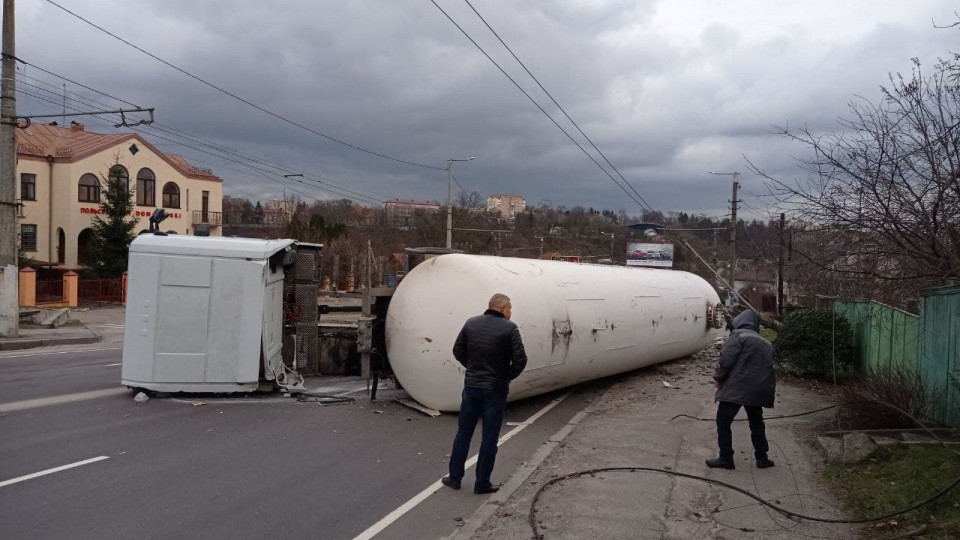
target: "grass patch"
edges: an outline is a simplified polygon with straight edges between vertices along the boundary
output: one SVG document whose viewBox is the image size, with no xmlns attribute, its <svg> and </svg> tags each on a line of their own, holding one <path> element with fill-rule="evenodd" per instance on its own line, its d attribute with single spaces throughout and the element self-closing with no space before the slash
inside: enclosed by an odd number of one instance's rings
<svg viewBox="0 0 960 540">
<path fill-rule="evenodd" d="M 825 478 L 850 514 L 858 518 L 866 518 L 905 508 L 928 498 L 960 477 L 960 456 L 941 446 L 900 446 L 882 447 L 869 459 L 857 464 L 829 463 L 824 472 Z M 929 505 L 879 524 L 868 524 L 861 529 L 865 538 L 888 538 L 925 526 L 922 538 L 929 539 L 960 538 L 960 488 L 956 488 Z"/>
</svg>

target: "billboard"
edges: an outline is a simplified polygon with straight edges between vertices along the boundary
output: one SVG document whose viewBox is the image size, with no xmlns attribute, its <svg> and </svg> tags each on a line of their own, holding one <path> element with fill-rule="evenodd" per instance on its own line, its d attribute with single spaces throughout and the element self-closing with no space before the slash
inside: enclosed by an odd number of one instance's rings
<svg viewBox="0 0 960 540">
<path fill-rule="evenodd" d="M 643 266 L 672 268 L 673 264 L 674 248 L 674 244 L 636 243 L 627 243 L 626 262 L 627 266 Z"/>
</svg>

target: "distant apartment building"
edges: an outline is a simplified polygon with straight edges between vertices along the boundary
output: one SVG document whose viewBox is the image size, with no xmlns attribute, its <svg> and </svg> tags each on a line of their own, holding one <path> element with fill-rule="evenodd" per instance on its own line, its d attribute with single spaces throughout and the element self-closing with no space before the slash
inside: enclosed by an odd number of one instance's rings
<svg viewBox="0 0 960 540">
<path fill-rule="evenodd" d="M 410 230 L 414 225 L 414 218 L 417 211 L 435 212 L 440 210 L 441 206 L 435 202 L 398 199 L 393 199 L 384 202 L 384 210 L 391 225 L 401 230 Z"/>
<path fill-rule="evenodd" d="M 36 123 L 15 129 L 17 142 L 17 190 L 19 247 L 32 264 L 46 265 L 66 269 L 79 269 L 92 263 L 92 219 L 100 213 L 101 192 L 108 178 L 123 181 L 133 193 L 134 208 L 130 213 L 137 221 L 136 232 L 148 230 L 148 217 L 158 208 L 164 208 L 170 217 L 160 225 L 164 231 L 190 235 L 201 230 L 210 235 L 220 235 L 222 196 L 222 180 L 210 171 L 191 165 L 182 156 L 162 152 L 138 134 L 132 133 L 103 134 L 86 131 L 83 125 L 75 122 L 68 128 Z"/>
<path fill-rule="evenodd" d="M 517 195 L 499 194 L 489 195 L 487 202 L 487 211 L 497 213 L 501 218 L 508 219 L 514 219 L 517 213 L 522 213 L 525 209 L 525 198 Z"/>
</svg>

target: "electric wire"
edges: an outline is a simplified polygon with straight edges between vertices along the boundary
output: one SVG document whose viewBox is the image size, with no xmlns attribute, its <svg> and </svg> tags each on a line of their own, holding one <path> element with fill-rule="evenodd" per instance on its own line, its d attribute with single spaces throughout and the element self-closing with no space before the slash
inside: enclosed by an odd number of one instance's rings
<svg viewBox="0 0 960 540">
<path fill-rule="evenodd" d="M 183 135 L 176 133 L 176 129 L 150 126 L 146 129 L 136 125 L 133 129 L 146 134 L 187 148 L 214 156 L 226 161 L 252 168 L 261 173 L 283 176 L 283 174 L 254 167 L 227 156 L 204 150 L 195 146 L 196 144 L 268 167 L 274 168 L 289 173 L 293 171 L 271 163 L 211 142 L 206 142 L 200 137 L 184 133 Z M 329 182 L 323 182 L 311 178 L 312 181 L 322 186 L 321 191 L 349 198 L 357 198 L 365 202 L 380 205 L 382 201 L 344 187 L 334 186 Z M 90 106 L 109 106 L 111 105 L 88 98 L 81 97 L 73 101 Z M 153 133 L 154 130 L 174 136 L 183 138 L 194 144 L 189 144 Z M 23 84 L 57 96 L 57 92 L 21 80 Z M 31 94 L 25 94 L 58 105 L 60 103 Z M 294 191 L 314 200 L 320 200 L 295 190 Z M 75 112 L 79 109 L 72 108 Z M 49 83 L 45 84 L 52 87 Z"/>
<path fill-rule="evenodd" d="M 499 34 L 478 11 L 469 0 L 464 0 L 465 2 L 483 23 L 511 55 L 536 84 L 593 148 L 603 159 L 608 166 L 615 171 L 621 179 L 646 206 L 649 210 L 653 207 L 646 201 L 634 187 L 614 165 L 593 141 L 583 130 L 578 123 L 574 120 L 517 55 L 510 46 L 506 44 Z"/>
<path fill-rule="evenodd" d="M 458 23 L 434 0 L 430 0 L 433 5 L 504 75 L 531 103 L 535 106 L 582 152 L 612 181 L 632 200 L 642 208 L 646 207 L 612 175 L 565 129 L 552 116 L 497 62 L 490 55 L 486 50 L 481 47 L 465 29 Z"/>
<path fill-rule="evenodd" d="M 624 177 L 624 182 L 634 193 L 629 191 L 604 167 L 566 130 L 497 62 L 442 7 L 434 0 L 429 0 L 474 46 L 532 103 L 572 142 L 615 184 L 635 203 L 643 210 L 654 212 L 653 208 L 635 189 Z M 667 230 L 667 236 L 673 239 L 691 252 L 718 278 L 719 282 L 733 290 L 733 286 L 681 236 Z M 519 59 L 492 28 L 474 8 L 474 11 L 518 61 L 522 64 Z M 756 309 L 745 300 L 741 301 L 752 309 Z M 532 78 L 536 79 L 524 65 L 524 68 Z M 545 88 L 540 85 L 544 92 L 548 93 Z M 610 165 L 619 174 L 619 170 Z M 594 145 L 597 151 L 602 155 L 598 148 Z M 555 104 L 562 109 L 555 100 Z"/>
<path fill-rule="evenodd" d="M 232 161 L 239 165 L 245 166 L 259 172 L 264 173 L 264 178 L 279 184 L 292 191 L 313 200 L 317 201 L 320 200 L 296 189 L 282 181 L 267 175 L 272 174 L 278 174 L 268 170 L 261 169 L 245 163 Z M 61 105 L 60 103 L 44 97 L 18 89 L 18 92 L 30 97 L 49 103 L 56 105 Z M 171 139 L 153 134 L 155 136 L 181 146 L 186 146 L 181 142 Z M 208 151 L 198 150 L 200 151 L 224 159 L 223 156 Z M 96 118 L 101 120 L 105 120 L 103 116 L 99 115 L 91 115 L 92 118 Z M 74 112 L 79 112 L 79 109 L 72 107 L 67 107 Z M 133 128 L 135 131 L 139 131 L 138 126 Z"/>
<path fill-rule="evenodd" d="M 253 155 L 232 149 L 199 136 L 172 127 L 158 122 L 151 123 L 148 129 L 156 129 L 169 134 L 183 137 L 195 143 L 200 144 L 237 157 L 248 160 L 292 174 L 293 170 Z M 316 179 L 309 175 L 304 176 L 319 184 L 333 185 L 336 189 L 377 204 L 384 202 L 375 194 L 368 195 L 342 186 L 337 182 L 329 178 L 320 176 L 323 180 Z M 74 92 L 70 92 L 75 101 L 82 102 L 92 107 L 100 106 L 109 107 L 114 106 L 95 99 L 82 96 Z M 48 82 L 21 74 L 21 76 L 48 86 L 54 90 L 44 90 L 59 97 L 60 89 Z M 88 86 L 83 87 L 89 90 L 101 94 L 130 105 L 130 101 L 120 99 Z M 69 81 L 71 80 L 47 70 L 42 71 Z M 21 83 L 36 88 L 40 87 L 22 80 Z M 190 145 L 183 145 L 189 148 L 194 148 Z"/>
<path fill-rule="evenodd" d="M 146 50 L 98 25 L 52 0 L 45 0 L 50 4 L 96 29 L 165 65 L 217 91 L 268 115 L 274 118 L 335 143 L 345 146 L 357 151 L 395 162 L 427 169 L 443 170 L 443 167 L 415 162 L 394 157 L 368 149 L 327 134 L 281 115 L 246 99 L 232 92 L 210 82 Z"/>
</svg>

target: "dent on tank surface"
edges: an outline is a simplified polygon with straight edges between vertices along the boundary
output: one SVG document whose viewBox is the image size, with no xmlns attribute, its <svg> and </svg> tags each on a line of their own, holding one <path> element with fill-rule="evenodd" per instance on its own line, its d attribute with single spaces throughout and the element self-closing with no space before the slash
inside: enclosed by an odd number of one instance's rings
<svg viewBox="0 0 960 540">
<path fill-rule="evenodd" d="M 388 357 L 396 377 L 412 397 L 424 405 L 442 411 L 458 411 L 465 369 L 455 360 L 451 348 L 465 320 L 483 312 L 492 293 L 502 293 L 512 298 L 513 320 L 518 326 L 529 358 L 526 370 L 511 384 L 509 401 L 532 396 L 567 386 L 686 356 L 711 345 L 720 332 L 719 297 L 708 283 L 694 274 L 671 270 L 578 264 L 569 262 L 454 254 L 438 256 L 417 266 L 403 279 L 393 296 L 387 313 L 385 330 Z"/>
</svg>

